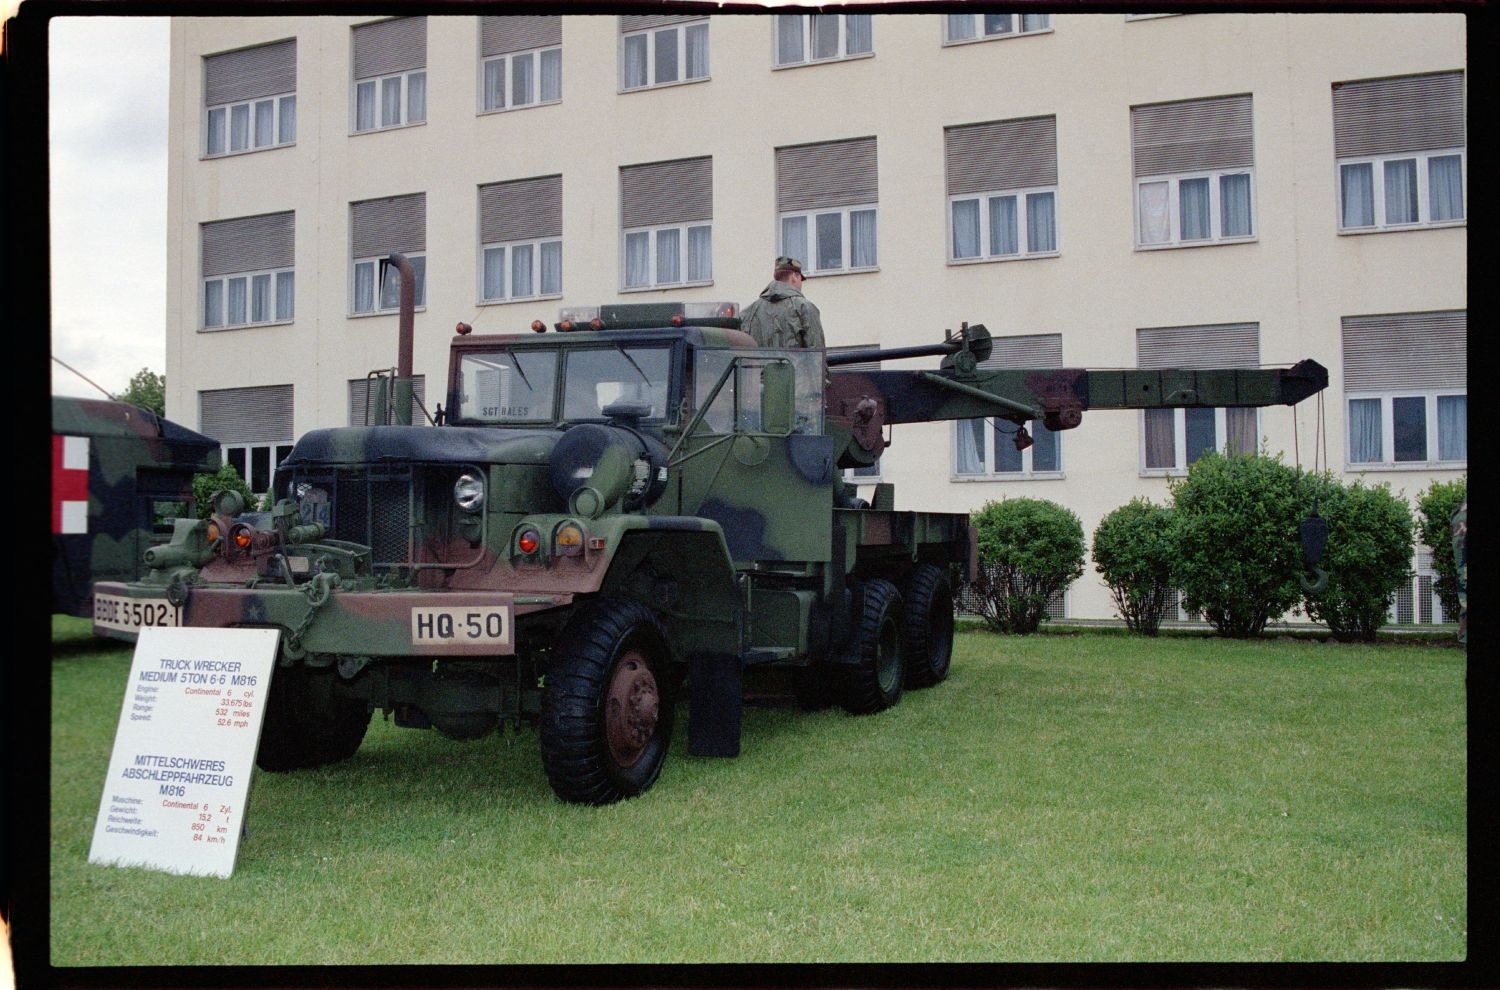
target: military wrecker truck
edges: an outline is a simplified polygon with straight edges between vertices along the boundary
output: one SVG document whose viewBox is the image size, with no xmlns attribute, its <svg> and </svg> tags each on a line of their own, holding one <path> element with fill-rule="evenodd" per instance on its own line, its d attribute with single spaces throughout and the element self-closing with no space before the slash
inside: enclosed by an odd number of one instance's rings
<svg viewBox="0 0 1500 990">
<path fill-rule="evenodd" d="M 910 689 L 944 680 L 952 655 L 955 586 L 976 568 L 975 537 L 964 514 L 895 510 L 888 484 L 868 504 L 842 481 L 840 469 L 875 463 L 890 424 L 991 416 L 1023 424 L 1040 419 L 1052 430 L 1076 427 L 1085 409 L 1293 404 L 1327 386 L 1326 370 L 1310 360 L 1285 369 L 1198 371 L 987 370 L 979 367 L 993 346 L 985 327 L 965 325 L 931 345 L 847 353 L 760 349 L 737 325 L 735 306 L 646 304 L 566 313 L 554 332 L 478 336 L 461 323 L 451 345 L 446 411 L 438 406 L 434 426 L 410 425 L 412 324 L 410 265 L 392 255 L 403 277 L 398 366 L 388 378 L 393 425 L 315 430 L 302 437 L 276 473 L 274 510 L 246 514 L 233 492 L 217 497 L 210 520 L 179 520 L 171 544 L 147 551 L 147 576 L 100 592 L 169 605 L 172 622 L 187 626 L 279 628 L 282 637 L 256 761 L 263 770 L 284 771 L 342 760 L 358 750 L 373 711 L 457 738 L 476 738 L 509 723 L 535 723 L 547 780 L 565 801 L 601 804 L 640 794 L 656 782 L 667 752 L 678 693 L 687 697 L 689 754 L 732 757 L 739 753 L 743 674 L 779 669 L 809 705 L 823 698 L 857 714 L 884 711 Z M 936 371 L 869 371 L 842 365 L 941 354 Z"/>
</svg>

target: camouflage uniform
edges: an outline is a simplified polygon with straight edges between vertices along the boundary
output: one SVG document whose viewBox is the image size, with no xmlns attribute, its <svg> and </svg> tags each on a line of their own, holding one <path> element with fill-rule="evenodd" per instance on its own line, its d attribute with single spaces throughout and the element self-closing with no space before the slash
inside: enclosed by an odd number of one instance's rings
<svg viewBox="0 0 1500 990">
<path fill-rule="evenodd" d="M 760 347 L 824 348 L 825 344 L 819 311 L 799 290 L 784 282 L 773 280 L 754 302 L 745 308 L 741 316 L 741 328 L 753 336 Z"/>
<path fill-rule="evenodd" d="M 1456 571 L 1456 579 L 1459 605 L 1458 640 L 1467 646 L 1467 589 L 1466 572 L 1467 500 L 1465 499 L 1450 521 Z"/>
</svg>

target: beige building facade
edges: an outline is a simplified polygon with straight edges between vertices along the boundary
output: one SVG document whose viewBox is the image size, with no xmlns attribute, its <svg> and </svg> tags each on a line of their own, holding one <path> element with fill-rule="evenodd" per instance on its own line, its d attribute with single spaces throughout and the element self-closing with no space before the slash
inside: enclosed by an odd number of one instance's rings
<svg viewBox="0 0 1500 990">
<path fill-rule="evenodd" d="M 877 477 L 895 485 L 897 507 L 966 511 L 1007 496 L 1053 499 L 1076 512 L 1089 535 L 1104 515 L 1137 495 L 1162 500 L 1202 448 L 1261 446 L 1309 469 L 1314 462 L 1415 497 L 1432 482 L 1466 471 L 1466 20 L 1449 14 L 1205 14 L 1154 16 L 1087 14 L 463 17 L 174 18 L 171 37 L 167 346 L 168 416 L 217 438 L 258 489 L 302 432 L 362 421 L 364 376 L 396 363 L 395 298 L 376 283 L 375 258 L 399 249 L 422 271 L 414 363 L 427 409 L 442 401 L 452 328 L 462 320 L 482 332 L 518 332 L 566 307 L 624 300 L 751 301 L 780 253 L 802 257 L 830 347 L 928 343 L 962 322 L 983 323 L 1001 340 L 995 362 L 1078 367 L 1324 363 L 1332 379 L 1320 407 L 1192 413 L 1088 412 L 1081 426 L 1016 452 L 1005 430 L 986 422 L 898 425 Z M 1109 595 L 1091 564 L 1058 606 L 1070 618 L 1112 617 Z M 1421 580 L 1395 606 L 1400 620 L 1442 620 Z"/>
</svg>

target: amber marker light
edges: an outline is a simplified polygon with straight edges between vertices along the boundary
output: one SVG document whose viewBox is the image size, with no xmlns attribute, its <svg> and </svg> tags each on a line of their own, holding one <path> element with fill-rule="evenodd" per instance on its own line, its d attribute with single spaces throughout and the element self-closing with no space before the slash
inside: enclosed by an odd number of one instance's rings
<svg viewBox="0 0 1500 990">
<path fill-rule="evenodd" d="M 558 325 L 560 332 L 571 332 L 574 328 L 572 321 L 564 319 Z"/>
<path fill-rule="evenodd" d="M 220 539 L 221 533 L 217 522 L 210 521 L 207 527 L 206 534 L 207 538 L 210 543 L 214 542 Z"/>
<path fill-rule="evenodd" d="M 472 332 L 472 328 L 469 324 L 462 322 L 458 322 L 455 328 L 456 335 L 466 335 Z"/>
<path fill-rule="evenodd" d="M 562 556 L 577 556 L 582 552 L 584 544 L 584 535 L 582 530 L 578 525 L 571 523 L 564 523 L 557 531 L 555 535 L 555 553 Z"/>
<path fill-rule="evenodd" d="M 539 534 L 535 529 L 527 529 L 520 534 L 517 541 L 518 548 L 526 555 L 531 555 L 536 553 L 540 545 Z"/>
<path fill-rule="evenodd" d="M 590 322 L 589 326 L 595 331 L 602 330 L 604 326 L 602 319 L 598 317 L 594 317 Z"/>
<path fill-rule="evenodd" d="M 530 327 L 535 333 L 544 333 L 546 330 L 546 325 L 540 320 L 533 320 Z"/>
</svg>

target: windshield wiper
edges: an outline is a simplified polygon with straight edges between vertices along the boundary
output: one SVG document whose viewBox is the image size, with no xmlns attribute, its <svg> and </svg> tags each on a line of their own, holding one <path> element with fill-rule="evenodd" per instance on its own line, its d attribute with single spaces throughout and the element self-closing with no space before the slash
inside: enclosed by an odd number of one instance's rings
<svg viewBox="0 0 1500 990">
<path fill-rule="evenodd" d="M 648 387 L 654 387 L 650 379 L 635 360 L 628 354 L 618 342 L 611 341 L 616 350 L 625 358 L 641 377 Z"/>
<path fill-rule="evenodd" d="M 511 362 L 518 374 L 529 391 L 534 391 L 518 360 L 509 348 L 505 348 L 504 352 Z"/>
</svg>

